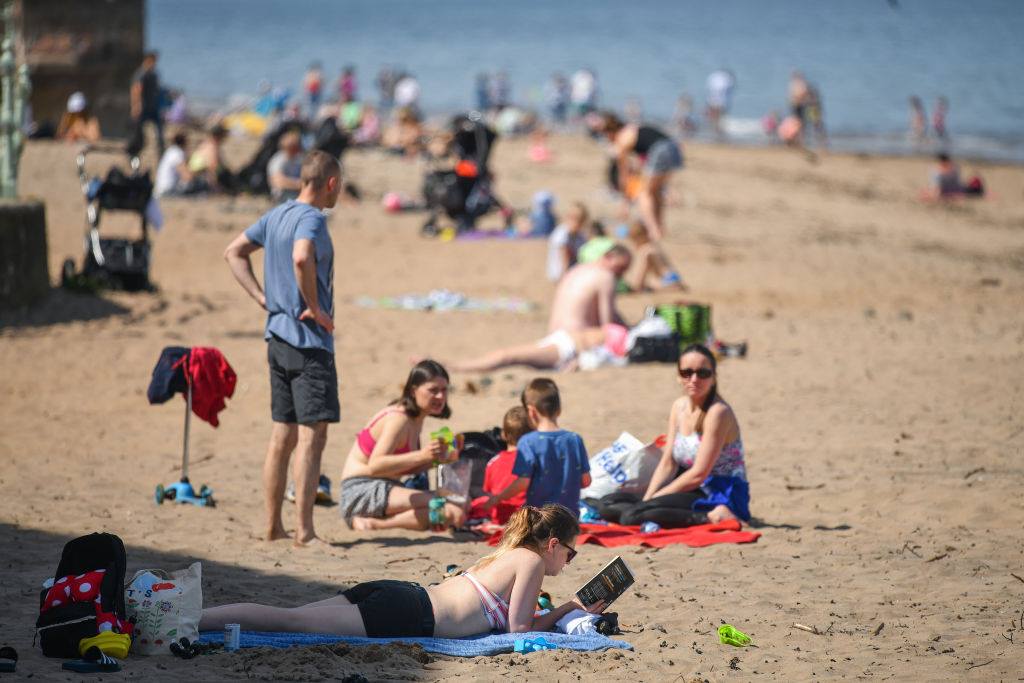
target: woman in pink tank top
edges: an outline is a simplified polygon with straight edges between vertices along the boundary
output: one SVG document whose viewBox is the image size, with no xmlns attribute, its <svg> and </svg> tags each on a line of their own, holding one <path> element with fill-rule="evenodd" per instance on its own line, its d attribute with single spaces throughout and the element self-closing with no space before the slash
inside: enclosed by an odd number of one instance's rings
<svg viewBox="0 0 1024 683">
<path fill-rule="evenodd" d="M 425 360 L 417 364 L 410 373 L 401 396 L 375 415 L 358 434 L 345 462 L 341 485 L 341 514 L 350 527 L 363 530 L 391 528 L 426 529 L 430 526 L 430 501 L 436 496 L 433 492 L 407 488 L 401 485 L 400 478 L 425 472 L 436 463 L 453 461 L 458 458 L 458 450 L 448 453 L 445 445 L 438 439 L 421 446 L 421 434 L 426 417 L 448 418 L 452 414 L 447 402 L 449 377 L 444 367 L 435 361 Z M 444 508 L 447 525 L 460 526 L 464 520 L 464 512 L 460 507 L 447 503 Z"/>
</svg>

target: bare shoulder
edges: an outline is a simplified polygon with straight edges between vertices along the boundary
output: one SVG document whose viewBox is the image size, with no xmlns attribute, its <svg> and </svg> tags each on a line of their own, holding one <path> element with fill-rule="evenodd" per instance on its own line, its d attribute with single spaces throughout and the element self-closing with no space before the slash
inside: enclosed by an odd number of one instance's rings
<svg viewBox="0 0 1024 683">
<path fill-rule="evenodd" d="M 539 569 L 543 570 L 543 561 L 538 554 L 526 548 L 516 548 L 506 553 L 504 556 L 510 564 L 514 566 L 517 571 L 521 569 L 531 573 Z"/>
<path fill-rule="evenodd" d="M 707 422 L 711 424 L 717 424 L 728 429 L 738 429 L 738 422 L 734 412 L 730 405 L 722 400 L 718 400 L 707 410 Z"/>
</svg>

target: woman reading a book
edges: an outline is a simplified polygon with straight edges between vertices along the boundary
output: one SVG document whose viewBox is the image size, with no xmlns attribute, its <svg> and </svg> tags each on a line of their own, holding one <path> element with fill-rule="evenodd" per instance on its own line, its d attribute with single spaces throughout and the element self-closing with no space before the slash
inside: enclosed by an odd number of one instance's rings
<svg viewBox="0 0 1024 683">
<path fill-rule="evenodd" d="M 666 444 L 662 457 L 642 498 L 630 493 L 612 493 L 598 500 L 587 500 L 606 520 L 627 525 L 640 525 L 651 521 L 665 528 L 678 528 L 733 519 L 749 520 L 749 486 L 746 478 L 744 452 L 738 421 L 732 409 L 718 393 L 715 356 L 704 345 L 694 344 L 682 350 L 677 369 L 684 394 L 672 404 L 669 417 Z"/>
<path fill-rule="evenodd" d="M 599 614 L 604 608 L 604 601 L 586 606 L 574 599 L 541 616 L 534 616 L 544 576 L 557 576 L 574 557 L 579 525 L 574 514 L 561 505 L 549 504 L 539 508 L 525 505 L 511 516 L 497 551 L 479 560 L 469 571 L 427 588 L 411 582 L 380 580 L 357 584 L 340 595 L 294 608 L 241 603 L 203 609 L 200 630 L 223 630 L 226 623 L 239 623 L 242 630 L 324 633 L 374 637 L 435 637 L 456 638 L 496 631 L 521 632 L 550 630 L 564 616 L 576 608 Z"/>
</svg>

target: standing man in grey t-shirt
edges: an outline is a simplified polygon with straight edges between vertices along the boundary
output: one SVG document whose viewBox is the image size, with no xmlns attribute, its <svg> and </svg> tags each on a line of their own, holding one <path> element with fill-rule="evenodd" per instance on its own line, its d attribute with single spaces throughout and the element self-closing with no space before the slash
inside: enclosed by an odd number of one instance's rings
<svg viewBox="0 0 1024 683">
<path fill-rule="evenodd" d="M 301 187 L 298 197 L 272 209 L 236 238 L 225 250 L 225 257 L 235 277 L 248 294 L 268 312 L 264 337 L 268 341 L 273 429 L 263 470 L 265 508 L 267 515 L 266 540 L 274 540 L 288 537 L 282 522 L 282 506 L 288 467 L 293 449 L 297 454 L 295 471 L 298 520 L 294 545 L 302 546 L 317 540 L 312 520 L 322 453 L 326 442 L 328 424 L 340 420 L 333 337 L 333 246 L 322 210 L 335 206 L 341 184 L 341 168 L 336 158 L 316 150 L 305 157 L 301 171 Z M 262 289 L 254 274 L 249 255 L 264 248 L 264 283 Z"/>
</svg>

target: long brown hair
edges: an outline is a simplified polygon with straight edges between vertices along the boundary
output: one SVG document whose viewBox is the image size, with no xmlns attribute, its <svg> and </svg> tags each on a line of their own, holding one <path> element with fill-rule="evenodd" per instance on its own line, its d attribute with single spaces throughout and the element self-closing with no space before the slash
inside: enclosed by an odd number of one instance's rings
<svg viewBox="0 0 1024 683">
<path fill-rule="evenodd" d="M 579 534 L 580 529 L 578 519 L 568 508 L 560 504 L 548 503 L 539 508 L 525 505 L 511 515 L 507 523 L 501 540 L 495 552 L 481 559 L 476 566 L 483 567 L 507 552 L 519 548 L 526 548 L 540 554 L 543 546 L 550 538 L 555 538 L 564 543 L 568 543 Z"/>
<path fill-rule="evenodd" d="M 427 359 L 416 364 L 410 372 L 400 398 L 392 401 L 390 405 L 399 405 L 408 417 L 415 418 L 419 416 L 421 411 L 415 400 L 415 391 L 420 385 L 440 377 L 450 384 L 449 375 L 444 367 L 436 361 Z M 446 419 L 451 416 L 451 410 L 446 400 L 444 408 L 435 417 Z"/>
<path fill-rule="evenodd" d="M 699 432 L 703 424 L 704 418 L 712 405 L 721 398 L 719 395 L 717 385 L 717 361 L 713 353 L 706 346 L 699 344 L 691 344 L 683 349 L 679 357 L 681 362 L 682 357 L 691 352 L 695 352 L 705 357 L 710 363 L 711 369 L 714 374 L 714 382 L 705 399 L 701 406 L 701 414 L 698 418 L 696 425 Z M 677 363 L 677 372 L 681 372 L 678 362 Z"/>
</svg>

